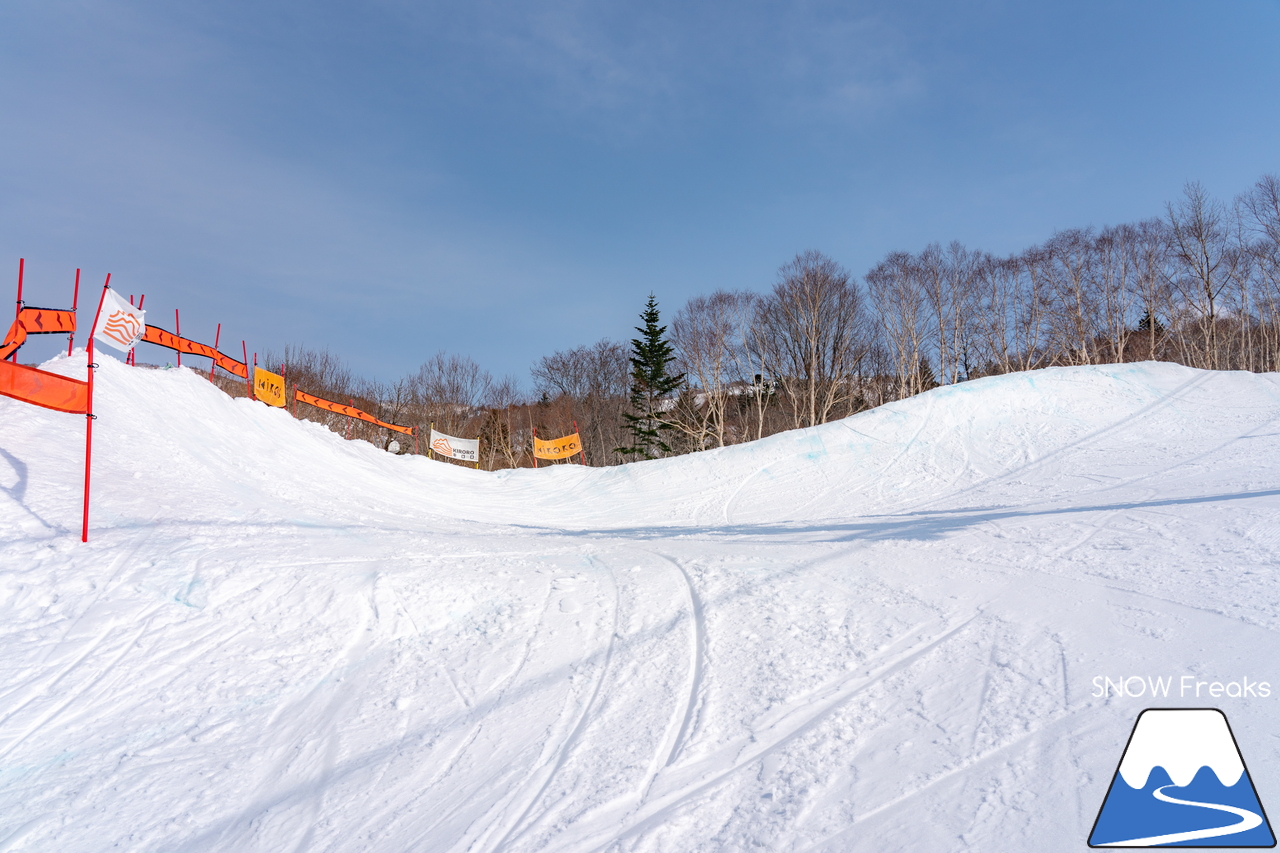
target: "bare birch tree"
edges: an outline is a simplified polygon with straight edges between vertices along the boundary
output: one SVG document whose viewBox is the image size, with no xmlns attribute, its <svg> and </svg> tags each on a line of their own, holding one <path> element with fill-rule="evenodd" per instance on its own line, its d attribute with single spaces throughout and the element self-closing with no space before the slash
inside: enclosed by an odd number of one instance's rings
<svg viewBox="0 0 1280 853">
<path fill-rule="evenodd" d="M 1192 181 L 1185 186 L 1183 200 L 1167 204 L 1168 233 L 1174 269 L 1170 282 L 1183 304 L 1195 316 L 1199 355 L 1194 366 L 1217 370 L 1221 361 L 1218 344 L 1219 302 L 1224 291 L 1238 272 L 1243 259 L 1235 243 L 1230 213 L 1222 203 L 1212 199 L 1201 184 Z"/>
<path fill-rule="evenodd" d="M 921 359 L 927 357 L 923 352 L 926 335 L 927 310 L 924 290 L 919 286 L 920 280 L 915 258 L 905 252 L 893 252 L 866 275 L 869 293 L 874 304 L 887 346 L 894 376 L 894 395 L 900 398 L 920 393 L 922 376 Z"/>
<path fill-rule="evenodd" d="M 476 415 L 484 402 L 492 384 L 492 376 L 469 357 L 439 352 L 421 366 L 411 379 L 422 425 L 434 424 L 438 431 L 464 438 L 470 437 L 461 434 Z"/>
<path fill-rule="evenodd" d="M 744 307 L 755 304 L 755 294 L 719 290 L 707 296 L 692 298 L 673 318 L 670 329 L 671 341 L 677 352 L 676 372 L 685 374 L 692 386 L 682 396 L 678 410 L 677 428 L 684 432 L 697 448 L 726 445 L 729 428 L 729 408 L 734 394 L 731 385 L 737 377 L 738 356 L 735 351 L 743 334 L 738 326 L 744 319 Z"/>
<path fill-rule="evenodd" d="M 810 250 L 801 254 L 780 269 L 773 291 L 760 302 L 757 317 L 765 346 L 792 411 L 793 426 L 800 427 L 825 423 L 841 405 L 853 400 L 858 389 L 857 376 L 861 359 L 867 353 L 861 298 L 847 271 L 823 254 Z"/>
</svg>

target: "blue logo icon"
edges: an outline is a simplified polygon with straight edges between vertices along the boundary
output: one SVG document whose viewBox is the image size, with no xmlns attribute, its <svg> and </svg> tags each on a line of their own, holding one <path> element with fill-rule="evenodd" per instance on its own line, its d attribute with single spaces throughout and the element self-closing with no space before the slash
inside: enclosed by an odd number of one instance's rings
<svg viewBox="0 0 1280 853">
<path fill-rule="evenodd" d="M 1225 716 L 1219 709 L 1146 709 L 1139 715 L 1089 838 L 1089 847 L 1126 847 L 1271 848 L 1277 843 Z"/>
</svg>

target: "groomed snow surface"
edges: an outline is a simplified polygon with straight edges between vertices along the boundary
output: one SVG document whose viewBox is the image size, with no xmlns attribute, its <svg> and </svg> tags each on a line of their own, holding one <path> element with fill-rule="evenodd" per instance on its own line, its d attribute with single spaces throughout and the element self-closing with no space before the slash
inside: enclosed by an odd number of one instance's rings
<svg viewBox="0 0 1280 853">
<path fill-rule="evenodd" d="M 1137 715 L 1145 707 L 1222 707 L 1264 806 L 1280 813 L 1280 582 L 1280 377 L 1147 364 L 1047 370 L 951 386 L 828 425 L 716 451 L 604 470 L 570 466 L 490 473 L 381 452 L 257 403 L 229 399 L 191 370 L 139 370 L 99 355 L 91 543 L 78 542 L 84 419 L 0 400 L 0 851 L 573 851 L 1082 851 Z M 1271 683 L 1270 698 L 1178 697 L 1179 677 Z M 1173 677 L 1170 697 L 1096 696 L 1095 677 Z M 46 367 L 83 376 L 83 354 Z"/>
</svg>

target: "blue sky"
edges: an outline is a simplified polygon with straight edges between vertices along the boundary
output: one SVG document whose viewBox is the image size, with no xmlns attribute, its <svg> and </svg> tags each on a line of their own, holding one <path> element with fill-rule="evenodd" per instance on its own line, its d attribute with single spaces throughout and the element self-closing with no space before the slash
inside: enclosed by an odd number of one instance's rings
<svg viewBox="0 0 1280 853">
<path fill-rule="evenodd" d="M 627 339 L 650 290 L 669 316 L 691 296 L 721 288 L 768 289 L 778 267 L 800 250 L 819 248 L 859 276 L 888 252 L 954 240 L 999 253 L 1014 252 L 1063 228 L 1157 216 L 1189 179 L 1228 199 L 1280 165 L 1280 2 L 938 3 L 475 2 L 251 3 L 52 2 L 4 4 L 0 9 L 0 273 L 12 293 L 18 257 L 28 258 L 28 302 L 57 306 L 67 301 L 75 267 L 98 284 L 107 271 L 123 293 L 146 293 L 150 321 L 171 328 L 173 307 L 181 307 L 184 333 L 208 342 L 221 321 L 225 351 L 278 349 L 287 342 L 329 348 L 365 375 L 388 379 L 408 372 L 438 350 L 468 354 L 496 375 L 513 374 L 528 385 L 528 368 L 540 355 L 607 337 Z"/>
</svg>

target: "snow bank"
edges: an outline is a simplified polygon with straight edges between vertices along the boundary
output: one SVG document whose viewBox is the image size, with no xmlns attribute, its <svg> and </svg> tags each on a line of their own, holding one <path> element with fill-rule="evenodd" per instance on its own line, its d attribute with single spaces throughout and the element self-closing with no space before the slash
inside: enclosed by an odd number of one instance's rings
<svg viewBox="0 0 1280 853">
<path fill-rule="evenodd" d="M 0 400 L 0 849 L 567 851 L 1081 849 L 1138 711 L 1147 706 L 1206 706 L 1208 696 L 1178 695 L 1179 678 L 1270 681 L 1271 696 L 1213 699 L 1228 715 L 1264 804 L 1280 790 L 1274 649 L 1280 622 L 1280 467 L 1278 378 L 1147 364 L 1037 371 L 945 388 L 825 426 L 708 453 L 606 469 L 571 467 L 489 473 L 388 454 L 248 400 L 230 400 L 190 370 L 132 370 L 105 356 L 99 371 L 91 543 L 77 542 L 83 420 Z M 1168 696 L 1099 694 L 1099 677 L 1172 677 Z M 47 367 L 84 371 L 76 357 Z"/>
</svg>

